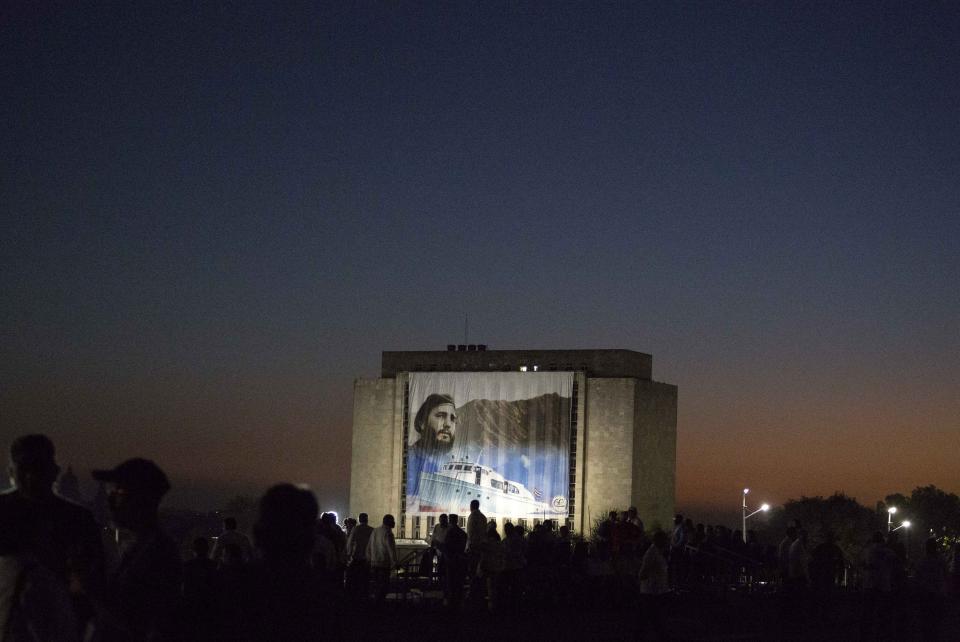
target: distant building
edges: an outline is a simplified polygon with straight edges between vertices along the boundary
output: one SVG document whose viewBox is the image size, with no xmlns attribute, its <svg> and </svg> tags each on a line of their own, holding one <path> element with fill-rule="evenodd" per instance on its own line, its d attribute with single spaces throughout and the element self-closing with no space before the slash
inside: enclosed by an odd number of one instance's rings
<svg viewBox="0 0 960 642">
<path fill-rule="evenodd" d="M 451 346 L 445 351 L 382 352 L 381 378 L 355 380 L 354 397 L 350 515 L 367 512 L 375 522 L 385 513 L 397 515 L 399 537 L 426 537 L 440 511 L 463 512 L 470 498 L 478 498 L 487 515 L 532 525 L 541 519 L 553 519 L 585 534 L 607 511 L 635 506 L 647 526 L 670 527 L 674 510 L 676 461 L 677 387 L 652 380 L 652 356 L 629 350 L 486 350 L 484 346 Z"/>
</svg>

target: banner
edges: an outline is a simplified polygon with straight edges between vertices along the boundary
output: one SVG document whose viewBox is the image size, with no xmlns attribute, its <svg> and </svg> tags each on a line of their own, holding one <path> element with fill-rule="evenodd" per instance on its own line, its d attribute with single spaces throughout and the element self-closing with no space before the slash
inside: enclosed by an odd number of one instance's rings
<svg viewBox="0 0 960 642">
<path fill-rule="evenodd" d="M 408 515 L 467 514 L 471 500 L 480 500 L 480 510 L 488 517 L 562 519 L 568 514 L 569 472 L 569 452 L 573 372 L 445 373 L 410 373 L 409 383 L 406 485 L 406 511 Z"/>
</svg>

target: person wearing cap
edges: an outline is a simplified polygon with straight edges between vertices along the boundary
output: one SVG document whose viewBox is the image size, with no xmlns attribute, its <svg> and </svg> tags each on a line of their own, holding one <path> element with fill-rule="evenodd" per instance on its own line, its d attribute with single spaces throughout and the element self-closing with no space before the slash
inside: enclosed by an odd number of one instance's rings
<svg viewBox="0 0 960 642">
<path fill-rule="evenodd" d="M 137 458 L 125 461 L 113 469 L 92 471 L 94 479 L 105 482 L 108 488 L 108 504 L 112 522 L 124 535 L 117 565 L 108 575 L 105 591 L 94 600 L 98 610 L 100 639 L 104 642 L 124 642 L 138 640 L 163 640 L 175 632 L 171 630 L 177 620 L 177 606 L 182 570 L 177 545 L 161 530 L 158 514 L 160 501 L 170 488 L 166 475 L 153 461 Z"/>
<path fill-rule="evenodd" d="M 84 595 L 92 585 L 98 584 L 103 576 L 104 556 L 99 529 L 90 511 L 56 494 L 53 487 L 60 470 L 55 459 L 55 449 L 51 440 L 44 434 L 22 435 L 13 441 L 10 448 L 9 473 L 13 489 L 0 494 L 0 510 L 25 511 L 33 517 L 34 525 L 28 546 L 31 557 L 58 578 L 70 592 L 77 620 L 81 625 L 92 616 L 92 610 Z"/>
</svg>

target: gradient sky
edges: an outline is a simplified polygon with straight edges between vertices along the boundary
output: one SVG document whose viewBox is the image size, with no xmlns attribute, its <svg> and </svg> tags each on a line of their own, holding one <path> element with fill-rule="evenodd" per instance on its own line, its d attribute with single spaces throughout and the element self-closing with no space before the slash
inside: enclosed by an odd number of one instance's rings
<svg viewBox="0 0 960 642">
<path fill-rule="evenodd" d="M 729 505 L 734 515 L 744 484 L 770 502 L 843 490 L 865 503 L 927 483 L 960 492 L 960 3 L 341 3 L 38 3 L 16 0 L 0 9 L 0 216 L 0 442 L 29 431 L 45 431 L 57 441 L 61 461 L 82 472 L 136 455 L 154 457 L 174 480 L 170 505 L 207 507 L 282 480 L 311 483 L 325 506 L 345 507 L 348 488 L 353 377 L 378 375 L 380 350 L 432 349 L 463 340 L 463 315 L 470 315 L 470 340 L 499 348 L 629 348 L 654 354 L 654 378 L 679 385 L 678 503 L 689 511 Z"/>
</svg>

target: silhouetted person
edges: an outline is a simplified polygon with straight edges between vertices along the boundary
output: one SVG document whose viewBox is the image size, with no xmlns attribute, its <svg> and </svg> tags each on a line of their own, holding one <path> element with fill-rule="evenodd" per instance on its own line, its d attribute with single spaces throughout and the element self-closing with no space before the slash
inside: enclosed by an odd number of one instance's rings
<svg viewBox="0 0 960 642">
<path fill-rule="evenodd" d="M 63 580 L 37 561 L 31 551 L 32 546 L 37 540 L 37 515 L 26 502 L 8 502 L 0 503 L 0 638 L 6 642 L 75 642 L 79 640 L 78 627 L 70 597 Z"/>
<path fill-rule="evenodd" d="M 801 529 L 798 534 L 797 538 L 791 545 L 789 550 L 788 567 L 788 579 L 791 586 L 796 590 L 801 590 L 807 588 L 809 577 L 809 561 L 808 540 L 806 531 Z"/>
<path fill-rule="evenodd" d="M 674 583 L 678 582 L 686 576 L 686 545 L 688 541 L 688 533 L 684 524 L 684 518 L 682 514 L 676 514 L 674 520 L 674 524 L 669 546 L 669 555 L 668 559 L 670 572 Z"/>
<path fill-rule="evenodd" d="M 106 591 L 95 599 L 102 641 L 166 640 L 174 637 L 180 614 L 178 610 L 181 581 L 181 564 L 177 546 L 161 529 L 158 516 L 159 503 L 170 487 L 167 477 L 155 463 L 146 459 L 135 458 L 126 461 L 112 469 L 93 471 L 93 478 L 106 483 L 112 524 L 123 533 L 118 563 L 108 574 Z"/>
<path fill-rule="evenodd" d="M 468 537 L 465 531 L 459 526 L 460 518 L 456 515 L 448 515 L 449 524 L 445 538 L 445 545 L 447 561 L 447 571 L 445 591 L 445 604 L 453 610 L 458 609 L 462 603 L 464 584 L 467 573 L 467 562 L 466 549 Z"/>
<path fill-rule="evenodd" d="M 517 528 L 510 522 L 506 522 L 504 526 L 504 537 L 502 542 L 503 560 L 503 569 L 501 575 L 501 604 L 507 612 L 516 613 L 519 605 L 520 589 L 520 576 L 526 564 L 524 552 L 524 543 Z"/>
<path fill-rule="evenodd" d="M 497 531 L 496 522 L 492 521 L 487 524 L 485 536 L 480 549 L 480 561 L 478 565 L 478 573 L 486 588 L 487 604 L 489 610 L 496 610 L 499 606 L 499 588 L 500 578 L 504 565 L 504 560 L 501 537 Z"/>
<path fill-rule="evenodd" d="M 92 617 L 92 608 L 83 593 L 93 590 L 103 582 L 104 557 L 99 528 L 89 511 L 56 495 L 53 489 L 59 470 L 55 460 L 55 447 L 46 435 L 34 434 L 16 438 L 10 448 L 9 473 L 14 488 L 0 495 L 0 507 L 19 505 L 33 516 L 34 534 L 30 548 L 33 558 L 52 572 L 70 590 L 79 626 Z"/>
<path fill-rule="evenodd" d="M 227 544 L 223 548 L 220 562 L 217 566 L 216 585 L 217 589 L 214 601 L 214 618 L 219 640 L 230 640 L 237 639 L 244 624 L 245 600 L 247 596 L 248 585 L 252 583 L 251 577 L 254 573 L 246 561 L 243 553 L 237 544 Z"/>
<path fill-rule="evenodd" d="M 209 556 L 209 541 L 203 537 L 194 539 L 191 548 L 194 557 L 183 564 L 183 595 L 190 602 L 203 602 L 212 591 L 216 574 L 216 566 Z"/>
<path fill-rule="evenodd" d="M 346 580 L 347 593 L 355 600 L 365 600 L 369 593 L 370 565 L 367 556 L 367 548 L 373 529 L 368 523 L 368 513 L 360 513 L 358 523 L 353 529 L 347 539 L 346 546 L 346 553 L 348 566 Z"/>
<path fill-rule="evenodd" d="M 357 519 L 351 517 L 347 517 L 343 522 L 344 534 L 347 539 L 349 539 L 351 533 L 358 523 Z"/>
<path fill-rule="evenodd" d="M 481 600 L 484 592 L 482 580 L 479 573 L 479 565 L 483 544 L 486 538 L 487 518 L 480 510 L 480 503 L 477 499 L 470 502 L 470 513 L 467 519 L 466 528 L 467 538 L 468 572 L 470 579 L 470 589 L 469 600 Z"/>
<path fill-rule="evenodd" d="M 627 572 L 636 572 L 636 567 L 634 564 L 636 551 L 640 543 L 642 535 L 642 531 L 630 517 L 629 511 L 621 513 L 621 519 L 614 530 L 614 544 L 615 556 L 619 556 L 621 565 L 620 570 Z"/>
<path fill-rule="evenodd" d="M 824 536 L 824 541 L 816 546 L 811 553 L 809 571 L 811 586 L 818 595 L 829 595 L 842 579 L 844 570 L 845 562 L 842 550 L 837 546 L 832 531 L 827 531 Z"/>
<path fill-rule="evenodd" d="M 317 579 L 309 561 L 314 542 L 318 507 L 314 493 L 289 484 L 279 484 L 270 488 L 260 500 L 257 520 L 253 528 L 254 543 L 262 558 L 250 566 L 247 586 L 242 596 L 244 609 L 238 616 L 242 622 L 237 633 L 256 642 L 278 640 L 297 642 L 336 636 L 336 613 L 339 607 Z"/>
<path fill-rule="evenodd" d="M 228 517 L 223 520 L 223 530 L 218 536 L 214 545 L 210 556 L 213 562 L 218 565 L 222 563 L 225 549 L 228 545 L 233 545 L 237 547 L 241 553 L 243 562 L 247 562 L 251 561 L 253 548 L 250 539 L 243 533 L 238 530 L 238 525 L 236 519 L 232 517 Z"/>
<path fill-rule="evenodd" d="M 440 578 L 444 577 L 446 570 L 445 564 L 444 549 L 445 536 L 449 525 L 448 514 L 439 514 L 438 523 L 435 525 L 430 538 L 430 546 L 435 549 L 437 558 L 437 574 Z"/>
<path fill-rule="evenodd" d="M 320 580 L 327 584 L 330 588 L 334 588 L 338 567 L 339 557 L 335 541 L 335 536 L 332 530 L 328 513 L 324 513 L 315 524 L 316 534 L 312 556 L 312 564 Z"/>
<path fill-rule="evenodd" d="M 949 581 L 955 596 L 960 598 L 960 542 L 954 542 L 950 558 L 949 569 L 950 579 Z"/>
<path fill-rule="evenodd" d="M 55 490 L 56 494 L 65 499 L 79 505 L 84 501 L 80 491 L 79 479 L 73 471 L 72 467 L 68 466 L 65 472 L 62 473 L 55 484 Z"/>
<path fill-rule="evenodd" d="M 778 564 L 781 580 L 785 585 L 789 577 L 789 558 L 790 548 L 797 537 L 797 528 L 790 525 L 787 529 L 784 537 L 779 544 L 778 549 Z"/>
<path fill-rule="evenodd" d="M 895 554 L 884 543 L 882 534 L 877 530 L 872 536 L 863 553 L 862 583 L 863 595 L 863 609 L 861 619 L 861 640 L 872 640 L 878 638 L 882 623 L 888 618 L 888 613 L 891 606 L 892 579 Z"/>
<path fill-rule="evenodd" d="M 664 614 L 666 606 L 666 599 L 670 591 L 667 555 L 670 550 L 670 542 L 666 534 L 659 530 L 654 533 L 652 543 L 644 555 L 639 572 L 641 602 L 639 631 L 643 632 L 647 624 L 651 624 L 657 637 L 662 638 L 666 637 Z"/>
<path fill-rule="evenodd" d="M 325 535 L 330 538 L 334 545 L 337 557 L 339 567 L 342 567 L 345 562 L 345 553 L 346 535 L 344 531 L 337 522 L 337 514 L 333 512 L 329 512 L 321 515 L 321 521 L 325 526 Z"/>
<path fill-rule="evenodd" d="M 832 532 L 828 530 L 824 532 L 824 541 L 812 549 L 808 566 L 812 603 L 815 610 L 809 620 L 818 627 L 824 628 L 828 623 L 827 611 L 835 597 L 834 593 L 837 586 L 842 580 L 844 572 L 845 560 L 841 549 L 836 545 Z"/>
<path fill-rule="evenodd" d="M 934 641 L 940 639 L 940 630 L 946 603 L 948 568 L 946 563 L 940 556 L 936 539 L 931 537 L 924 543 L 924 555 L 914 568 L 913 588 L 915 604 L 920 626 L 921 636 L 924 641 Z"/>
<path fill-rule="evenodd" d="M 193 540 L 192 547 L 193 557 L 183 564 L 182 596 L 184 601 L 185 615 L 195 639 L 210 639 L 216 620 L 217 566 L 209 557 L 209 541 L 202 536 Z"/>
<path fill-rule="evenodd" d="M 887 535 L 887 545 L 893 553 L 892 560 L 892 570 L 891 579 L 892 587 L 890 613 L 893 620 L 893 629 L 897 639 L 907 639 L 907 618 L 908 614 L 907 605 L 908 594 L 906 560 L 906 549 L 904 545 L 899 539 L 899 533 L 890 531 Z"/>
<path fill-rule="evenodd" d="M 322 514 L 320 522 L 322 526 L 318 536 L 329 539 L 333 547 L 333 563 L 331 569 L 329 563 L 326 579 L 334 590 L 342 592 L 346 562 L 346 535 L 338 523 L 336 513 L 330 512 Z"/>
<path fill-rule="evenodd" d="M 605 559 L 610 555 L 614 533 L 618 519 L 617 511 L 610 511 L 606 519 L 599 524 L 597 531 L 598 554 L 601 559 Z"/>
<path fill-rule="evenodd" d="M 397 565 L 398 561 L 395 539 L 392 531 L 395 526 L 395 519 L 390 513 L 383 516 L 382 525 L 373 530 L 368 543 L 366 554 L 370 562 L 371 572 L 373 580 L 375 597 L 378 604 L 382 604 L 385 600 L 389 588 L 390 574 Z"/>
</svg>

